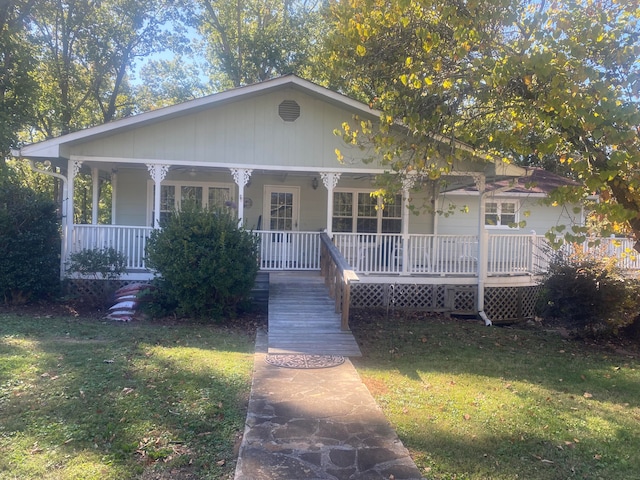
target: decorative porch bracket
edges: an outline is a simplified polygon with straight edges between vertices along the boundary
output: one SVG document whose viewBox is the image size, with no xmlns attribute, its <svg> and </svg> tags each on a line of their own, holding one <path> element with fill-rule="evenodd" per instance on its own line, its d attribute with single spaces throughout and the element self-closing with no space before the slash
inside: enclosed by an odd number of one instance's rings
<svg viewBox="0 0 640 480">
<path fill-rule="evenodd" d="M 330 239 L 333 235 L 332 234 L 333 202 L 333 192 L 336 187 L 342 173 L 332 172 L 321 172 L 320 175 L 324 185 L 328 189 L 327 202 L 327 219 L 326 223 L 327 233 Z"/>
<path fill-rule="evenodd" d="M 230 170 L 235 182 L 238 186 L 239 191 L 238 198 L 238 222 L 240 226 L 242 225 L 244 216 L 244 191 L 245 187 L 248 183 L 252 173 L 253 169 L 246 169 L 230 168 Z"/>
<path fill-rule="evenodd" d="M 153 228 L 159 228 L 160 224 L 161 189 L 161 183 L 164 179 L 170 167 L 168 164 L 146 164 L 148 170 L 151 177 L 154 182 L 154 215 Z"/>
</svg>

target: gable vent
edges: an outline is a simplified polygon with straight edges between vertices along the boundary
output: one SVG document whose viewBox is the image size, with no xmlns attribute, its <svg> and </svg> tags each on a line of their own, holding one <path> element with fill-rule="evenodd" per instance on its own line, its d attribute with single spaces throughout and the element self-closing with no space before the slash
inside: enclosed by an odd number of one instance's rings
<svg viewBox="0 0 640 480">
<path fill-rule="evenodd" d="M 300 114 L 300 107 L 296 101 L 290 100 L 285 100 L 280 103 L 278 108 L 278 112 L 280 117 L 286 122 L 292 122 L 299 118 Z"/>
</svg>

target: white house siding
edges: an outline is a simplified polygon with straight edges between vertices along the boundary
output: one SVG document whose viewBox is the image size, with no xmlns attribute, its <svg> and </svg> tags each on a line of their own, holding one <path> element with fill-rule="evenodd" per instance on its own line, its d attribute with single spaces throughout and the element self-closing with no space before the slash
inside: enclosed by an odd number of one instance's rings
<svg viewBox="0 0 640 480">
<path fill-rule="evenodd" d="M 346 147 L 341 138 L 333 134 L 334 129 L 340 128 L 341 124 L 352 119 L 352 113 L 346 109 L 337 107 L 294 89 L 284 90 L 211 107 L 206 110 L 144 126 L 134 127 L 125 132 L 73 146 L 70 153 L 74 155 L 87 156 L 131 158 L 194 162 L 211 162 L 227 164 L 329 168 L 338 166 L 335 150 L 338 148 L 345 152 L 348 162 L 340 167 L 363 167 L 358 159 L 365 155 L 361 150 Z M 295 122 L 285 122 L 278 116 L 278 105 L 284 100 L 294 100 L 300 105 L 301 115 Z"/>
<path fill-rule="evenodd" d="M 147 222 L 147 182 L 149 175 L 145 170 L 122 167 L 118 167 L 118 177 L 116 197 L 116 215 L 115 224 L 120 225 L 145 226 L 150 226 L 152 222 Z"/>
<path fill-rule="evenodd" d="M 582 224 L 581 215 L 573 213 L 574 206 L 570 205 L 552 207 L 545 205 L 541 205 L 541 197 L 511 196 L 503 194 L 494 198 L 498 200 L 519 201 L 519 221 L 525 221 L 526 225 L 520 228 L 487 228 L 491 233 L 502 234 L 527 234 L 534 230 L 537 234 L 544 234 L 556 225 L 567 225 Z M 475 235 L 478 231 L 478 195 L 444 195 L 439 198 L 438 207 L 444 211 L 448 211 L 449 205 L 455 205 L 454 213 L 448 217 L 441 215 L 437 220 L 439 234 L 447 234 Z M 466 213 L 461 211 L 465 207 L 469 209 Z M 487 197 L 487 201 L 492 201 L 492 197 Z M 524 213 L 528 211 L 528 217 Z"/>
</svg>

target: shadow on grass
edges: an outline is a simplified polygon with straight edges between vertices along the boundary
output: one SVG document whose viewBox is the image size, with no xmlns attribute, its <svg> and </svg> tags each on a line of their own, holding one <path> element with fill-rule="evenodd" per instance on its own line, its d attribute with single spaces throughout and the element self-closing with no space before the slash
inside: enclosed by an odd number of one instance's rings
<svg viewBox="0 0 640 480">
<path fill-rule="evenodd" d="M 241 332 L 199 324 L 166 326 L 147 324 L 118 324 L 72 319 L 34 319 L 3 316 L 0 322 L 0 353 L 4 359 L 0 379 L 1 425 L 0 447 L 4 459 L 0 461 L 0 472 L 9 471 L 21 478 L 35 478 L 44 475 L 53 461 L 63 479 L 69 464 L 86 460 L 87 470 L 77 478 L 137 478 L 147 470 L 171 472 L 171 478 L 224 478 L 232 473 L 235 462 L 234 445 L 243 428 L 251 378 L 253 338 Z M 87 465 L 96 462 L 95 453 L 99 453 L 98 467 Z"/>
<path fill-rule="evenodd" d="M 353 359 L 363 379 L 378 401 L 420 467 L 438 479 L 461 478 L 517 478 L 555 479 L 560 478 L 635 478 L 640 468 L 640 460 L 635 453 L 640 443 L 637 421 L 640 417 L 640 366 L 637 357 L 618 354 L 609 349 L 581 342 L 564 340 L 557 334 L 531 328 L 486 327 L 480 322 L 414 314 L 385 316 L 370 313 L 353 319 L 352 328 L 363 353 L 363 359 Z"/>
<path fill-rule="evenodd" d="M 357 320 L 352 326 L 368 365 L 394 368 L 410 379 L 419 380 L 422 373 L 435 372 L 456 374 L 470 374 L 514 381 L 524 381 L 576 396 L 582 396 L 588 390 L 591 394 L 602 392 L 619 403 L 634 407 L 640 406 L 640 386 L 635 375 L 624 375 L 640 368 L 640 357 L 624 355 L 582 342 L 563 339 L 558 334 L 542 330 L 513 327 L 484 327 L 481 321 L 448 319 L 416 315 L 404 317 L 397 313 L 391 316 L 381 315 Z"/>
</svg>

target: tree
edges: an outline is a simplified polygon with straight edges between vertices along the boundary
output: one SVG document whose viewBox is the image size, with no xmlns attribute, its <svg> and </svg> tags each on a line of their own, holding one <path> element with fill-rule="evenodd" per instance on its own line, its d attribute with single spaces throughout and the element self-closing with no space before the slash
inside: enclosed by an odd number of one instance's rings
<svg viewBox="0 0 640 480">
<path fill-rule="evenodd" d="M 10 304 L 20 304 L 41 299 L 56 293 L 59 287 L 60 241 L 54 203 L 43 195 L 15 182 L 12 173 L 5 177 L 0 177 L 0 252 L 0 301 Z"/>
<path fill-rule="evenodd" d="M 89 126 L 107 122 L 131 114 L 133 107 L 127 76 L 136 59 L 164 49 L 168 44 L 170 35 L 164 28 L 165 23 L 176 17 L 179 2 L 168 0 L 89 0 L 85 1 L 65 0 L 47 0 L 37 3 L 30 18 L 32 41 L 36 48 L 38 65 L 37 76 L 43 93 L 38 106 L 38 121 L 35 127 L 40 137 L 49 138 Z"/>
<path fill-rule="evenodd" d="M 199 4 L 201 11 L 191 14 L 196 20 L 195 25 L 206 38 L 208 45 L 208 54 L 213 72 L 212 76 L 214 84 L 220 88 L 235 87 L 262 81 L 275 76 L 290 73 L 298 73 L 307 65 L 318 42 L 317 35 L 321 19 L 318 0 L 200 0 Z"/>
<path fill-rule="evenodd" d="M 4 167 L 5 158 L 9 153 L 11 148 L 16 146 L 19 131 L 32 120 L 34 113 L 33 105 L 36 92 L 36 84 L 30 75 L 32 65 L 30 48 L 26 38 L 26 22 L 31 9 L 36 0 L 29 0 L 10 2 L 3 0 L 0 3 L 0 174 Z"/>
<path fill-rule="evenodd" d="M 364 135 L 369 127 L 348 133 L 353 142 L 371 141 L 390 167 L 401 174 L 411 169 L 435 179 L 451 168 L 432 161 L 436 148 L 442 154 L 442 140 L 460 140 L 497 158 L 512 157 L 542 164 L 552 158 L 581 183 L 579 187 L 557 190 L 548 201 L 561 203 L 583 199 L 587 194 L 599 193 L 601 201 L 593 206 L 593 214 L 607 219 L 612 232 L 627 227 L 640 241 L 640 112 L 638 105 L 640 82 L 640 8 L 638 0 L 558 0 L 553 2 L 514 0 L 476 0 L 441 2 L 430 0 L 358 0 L 331 3 L 333 29 L 328 44 L 333 83 L 367 101 L 383 112 L 379 135 Z M 401 138 L 390 135 L 390 126 L 402 122 L 407 134 Z M 582 238 L 587 231 L 574 225 L 568 236 L 572 239 Z M 456 142 L 450 141 L 447 154 L 456 155 Z"/>
<path fill-rule="evenodd" d="M 137 111 L 147 111 L 162 107 L 173 105 L 200 97 L 210 92 L 202 77 L 202 71 L 197 64 L 186 61 L 179 55 L 168 61 L 163 59 L 149 61 L 142 69 L 140 74 L 142 81 L 136 92 L 137 104 Z"/>
</svg>

